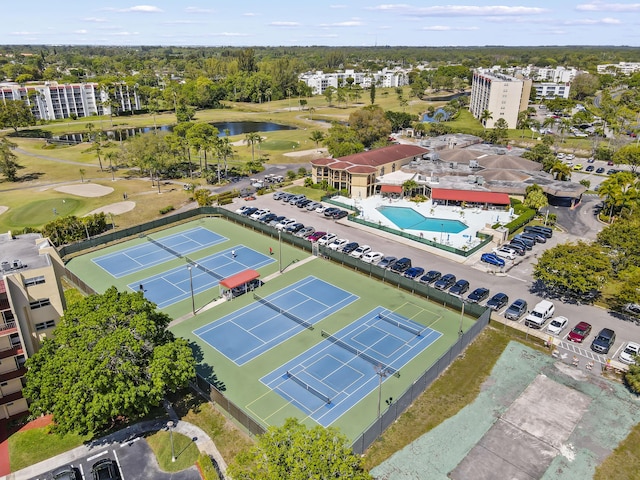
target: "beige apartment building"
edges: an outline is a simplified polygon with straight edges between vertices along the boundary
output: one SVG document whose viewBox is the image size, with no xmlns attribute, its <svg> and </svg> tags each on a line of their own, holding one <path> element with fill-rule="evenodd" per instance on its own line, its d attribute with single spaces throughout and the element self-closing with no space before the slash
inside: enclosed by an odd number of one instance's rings
<svg viewBox="0 0 640 480">
<path fill-rule="evenodd" d="M 482 121 L 485 128 L 493 128 L 498 119 L 503 118 L 507 123 L 510 129 L 516 128 L 519 112 L 527 109 L 532 83 L 531 79 L 522 79 L 500 73 L 483 70 L 476 70 L 473 74 L 471 95 L 469 109 L 473 116 Z M 492 118 L 482 120 L 483 113 L 485 110 L 490 112 Z"/>
<path fill-rule="evenodd" d="M 64 273 L 64 266 L 56 250 L 47 238 L 42 238 L 41 234 L 27 234 L 14 236 L 10 233 L 0 234 L 0 418 L 7 418 L 28 411 L 28 404 L 22 393 L 26 371 L 25 364 L 27 358 L 39 350 L 45 337 L 50 336 L 63 313 L 65 306 L 62 286 L 59 280 Z"/>
</svg>

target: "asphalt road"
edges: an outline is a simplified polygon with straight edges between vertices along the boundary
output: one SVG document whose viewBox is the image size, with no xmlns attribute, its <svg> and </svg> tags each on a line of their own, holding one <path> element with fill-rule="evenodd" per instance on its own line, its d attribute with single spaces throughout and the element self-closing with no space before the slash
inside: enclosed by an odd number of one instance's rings
<svg viewBox="0 0 640 480">
<path fill-rule="evenodd" d="M 351 241 L 369 245 L 375 250 L 398 257 L 406 256 L 412 259 L 414 266 L 420 266 L 428 270 L 434 269 L 444 273 L 451 273 L 470 282 L 471 286 L 469 292 L 480 286 L 489 288 L 492 295 L 499 292 L 505 292 L 513 302 L 516 298 L 524 298 L 531 308 L 543 297 L 535 291 L 532 274 L 537 257 L 544 249 L 552 247 L 558 244 L 588 238 L 593 238 L 601 226 L 593 216 L 594 208 L 600 200 L 595 197 L 588 197 L 576 210 L 558 209 L 559 223 L 567 228 L 567 232 L 558 232 L 545 244 L 538 244 L 524 257 L 518 257 L 514 262 L 508 261 L 505 275 L 496 275 L 488 272 L 486 265 L 479 261 L 480 252 L 461 262 L 427 251 L 413 242 L 400 237 L 387 238 L 362 229 L 357 225 L 346 220 L 334 221 L 316 213 L 274 200 L 271 195 L 264 195 L 251 202 L 251 206 L 267 208 L 276 213 L 294 218 L 298 221 L 314 227 L 319 230 L 332 232 Z M 555 305 L 555 316 L 566 316 L 570 320 L 568 329 L 561 333 L 561 338 L 565 337 L 573 326 L 580 321 L 587 321 L 593 325 L 592 333 L 586 340 L 584 345 L 587 350 L 590 343 L 599 330 L 605 327 L 615 329 L 618 339 L 609 354 L 609 358 L 617 358 L 618 350 L 628 341 L 640 342 L 640 326 L 618 319 L 606 310 L 595 306 L 564 303 L 558 300 L 553 300 Z M 227 206 L 232 211 L 249 202 L 237 198 L 234 203 Z"/>
</svg>

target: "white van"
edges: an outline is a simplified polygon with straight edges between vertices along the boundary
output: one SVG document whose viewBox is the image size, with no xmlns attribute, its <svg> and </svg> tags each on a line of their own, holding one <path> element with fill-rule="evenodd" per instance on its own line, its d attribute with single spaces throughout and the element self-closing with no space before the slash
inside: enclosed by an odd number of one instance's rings
<svg viewBox="0 0 640 480">
<path fill-rule="evenodd" d="M 553 315 L 555 311 L 555 308 L 553 303 L 547 300 L 541 300 L 525 318 L 524 325 L 532 328 L 541 329 L 544 325 Z"/>
</svg>

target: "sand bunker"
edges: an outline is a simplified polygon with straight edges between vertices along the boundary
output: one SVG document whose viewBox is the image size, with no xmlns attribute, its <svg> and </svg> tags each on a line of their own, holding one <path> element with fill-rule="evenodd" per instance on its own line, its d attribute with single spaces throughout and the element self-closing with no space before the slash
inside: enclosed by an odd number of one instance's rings
<svg viewBox="0 0 640 480">
<path fill-rule="evenodd" d="M 10 207 L 4 206 L 0 206 L 0 215 L 6 212 L 9 208 Z"/>
<path fill-rule="evenodd" d="M 84 197 L 99 197 L 107 195 L 113 192 L 115 190 L 113 188 L 91 183 L 84 184 L 68 185 L 55 188 L 56 191 L 73 195 Z"/>
<path fill-rule="evenodd" d="M 328 155 L 328 150 L 325 148 L 320 148 L 318 149 L 314 149 L 298 151 L 289 152 L 282 155 L 292 157 L 301 157 L 303 156 L 312 155 L 317 158 L 324 157 Z"/>
<path fill-rule="evenodd" d="M 135 209 L 136 203 L 132 201 L 125 201 L 123 202 L 119 202 L 108 205 L 103 206 L 92 211 L 87 214 L 88 215 L 99 213 L 112 214 L 116 215 L 125 213 Z"/>
</svg>

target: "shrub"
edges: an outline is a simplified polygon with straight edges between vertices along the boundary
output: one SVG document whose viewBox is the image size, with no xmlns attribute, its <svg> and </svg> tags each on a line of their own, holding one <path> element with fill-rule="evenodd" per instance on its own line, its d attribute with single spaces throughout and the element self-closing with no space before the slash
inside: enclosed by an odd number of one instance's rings
<svg viewBox="0 0 640 480">
<path fill-rule="evenodd" d="M 216 470 L 210 457 L 206 454 L 201 452 L 198 458 L 197 463 L 199 469 L 202 476 L 203 480 L 219 480 L 219 476 Z"/>
<path fill-rule="evenodd" d="M 170 212 L 174 210 L 174 208 L 171 204 L 170 206 L 165 207 L 159 210 L 159 212 L 162 216 L 163 215 Z"/>
<path fill-rule="evenodd" d="M 506 224 L 505 227 L 508 228 L 510 234 L 527 224 L 536 216 L 536 211 L 522 206 L 522 211 L 517 218 Z M 517 209 L 514 208 L 514 212 L 517 213 Z"/>
</svg>

